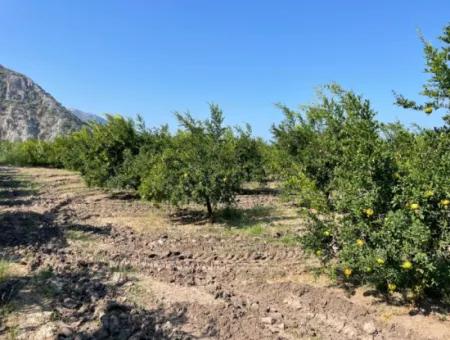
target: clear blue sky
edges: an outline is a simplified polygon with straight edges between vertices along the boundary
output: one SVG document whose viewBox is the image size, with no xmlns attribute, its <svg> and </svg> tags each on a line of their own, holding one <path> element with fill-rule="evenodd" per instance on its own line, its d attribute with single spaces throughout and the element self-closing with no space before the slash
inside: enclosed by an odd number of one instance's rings
<svg viewBox="0 0 450 340">
<path fill-rule="evenodd" d="M 140 112 L 150 127 L 166 123 L 176 127 L 172 112 L 189 110 L 196 117 L 202 118 L 208 115 L 208 102 L 217 102 L 224 110 L 227 123 L 234 125 L 249 122 L 256 134 L 268 138 L 271 124 L 282 119 L 281 113 L 273 106 L 280 101 L 292 107 L 314 100 L 314 90 L 318 85 L 335 81 L 368 97 L 383 121 L 401 120 L 407 124 L 416 123 L 426 126 L 441 125 L 439 114 L 428 117 L 422 114 L 403 110 L 393 106 L 392 89 L 414 98 L 425 78 L 422 49 L 417 33 L 419 27 L 432 42 L 440 34 L 443 26 L 450 21 L 450 1 L 418 0 L 337 1 L 191 0 L 121 0 L 31 1 L 0 0 L 0 64 L 30 76 L 64 105 L 99 114 L 107 112 L 132 116 Z"/>
</svg>

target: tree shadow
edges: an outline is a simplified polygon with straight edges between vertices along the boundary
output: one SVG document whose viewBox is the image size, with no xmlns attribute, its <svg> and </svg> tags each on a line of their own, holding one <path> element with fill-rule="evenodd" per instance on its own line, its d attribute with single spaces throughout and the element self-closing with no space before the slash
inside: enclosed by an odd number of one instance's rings
<svg viewBox="0 0 450 340">
<path fill-rule="evenodd" d="M 75 231 L 96 235 L 110 235 L 111 233 L 112 227 L 110 226 L 106 226 L 100 227 L 88 225 L 76 224 L 67 224 L 64 228 L 65 230 L 70 231 Z"/>
<path fill-rule="evenodd" d="M 211 219 L 204 210 L 197 209 L 193 208 L 179 208 L 174 212 L 169 214 L 169 218 L 174 224 L 181 225 L 195 224 L 196 225 L 204 225 L 211 222 Z"/>
<path fill-rule="evenodd" d="M 14 175 L 17 176 L 17 172 L 10 169 L 0 168 L 3 170 L 0 174 L 0 206 L 7 206 L 9 207 L 23 205 L 28 205 L 32 203 L 35 192 L 34 190 L 30 189 L 26 182 L 15 179 Z"/>
<path fill-rule="evenodd" d="M 447 316 L 450 312 L 450 304 L 439 299 L 440 298 L 435 298 L 428 295 L 419 299 L 411 299 L 405 291 L 398 291 L 394 293 L 391 293 L 374 288 L 368 288 L 361 294 L 366 297 L 372 297 L 374 300 L 370 303 L 380 305 L 386 305 L 398 307 L 408 307 L 410 316 L 419 315 L 423 315 L 427 316 L 433 313 L 440 315 Z M 343 289 L 348 298 L 355 295 L 358 287 L 360 287 L 361 282 L 357 280 L 349 281 L 344 279 L 343 274 L 340 274 L 336 282 L 329 286 Z"/>
<path fill-rule="evenodd" d="M 129 305 L 121 304 L 112 301 L 107 306 L 103 315 L 100 319 L 100 324 L 97 329 L 86 332 L 82 332 L 76 333 L 86 339 L 183 339 L 195 339 L 195 337 L 185 332 L 176 329 L 174 328 L 186 322 L 185 309 L 179 311 L 167 312 L 161 307 L 149 310 L 134 307 Z"/>
<path fill-rule="evenodd" d="M 80 254 L 75 254 L 69 249 L 67 239 L 72 231 L 96 235 L 110 235 L 112 226 L 101 227 L 69 222 L 67 217 L 71 215 L 67 210 L 62 217 L 60 212 L 71 200 L 64 200 L 44 213 L 29 211 L 0 211 L 0 265 L 6 264 L 15 269 L 18 264 L 27 265 L 26 273 L 0 270 L 0 338 L 9 337 L 16 327 L 24 334 L 28 332 L 39 331 L 51 324 L 55 327 L 52 334 L 58 339 L 193 339 L 194 337 L 177 329 L 182 324 L 186 322 L 186 309 L 182 308 L 172 311 L 161 308 L 145 309 L 123 302 L 124 286 L 129 281 L 115 278 L 115 272 L 106 262 Z M 8 201 L 27 192 L 17 190 L 17 185 L 21 185 L 21 181 L 15 181 L 4 173 L 0 177 L 0 186 L 10 186 L 8 191 L 20 194 L 7 197 Z M 20 325 L 5 325 L 4 321 L 9 309 L 20 317 Z M 28 313 L 34 314 L 32 322 L 28 322 Z M 36 319 L 36 312 L 44 317 Z"/>
<path fill-rule="evenodd" d="M 429 297 L 425 297 L 414 301 L 410 299 L 404 294 L 399 293 L 395 294 L 391 294 L 374 289 L 367 289 L 363 294 L 363 296 L 376 298 L 375 299 L 374 303 L 379 304 L 385 304 L 393 306 L 409 306 L 412 308 L 409 312 L 410 315 L 429 315 L 433 313 L 447 315 L 450 313 L 450 304 L 443 302 L 436 298 Z"/>
<path fill-rule="evenodd" d="M 121 191 L 117 192 L 113 192 L 108 195 L 109 200 L 110 199 L 119 200 L 129 201 L 127 200 L 135 200 L 140 198 L 139 194 L 135 191 Z"/>
<path fill-rule="evenodd" d="M 92 262 L 85 262 L 81 263 L 73 262 L 70 269 L 47 267 L 25 277 L 11 277 L 0 283 L 0 308 L 6 304 L 14 304 L 14 312 L 19 313 L 26 313 L 30 310 L 36 311 L 36 307 L 44 314 L 51 316 L 39 322 L 34 321 L 29 324 L 25 321 L 20 325 L 20 332 L 32 332 L 46 326 L 51 322 L 58 326 L 53 333 L 56 339 L 195 339 L 192 335 L 178 330 L 179 326 L 186 322 L 186 309 L 181 306 L 172 310 L 166 310 L 161 307 L 154 309 L 145 309 L 132 304 L 119 302 L 120 296 L 119 291 L 122 284 L 117 282 L 112 279 L 110 270 L 107 266 Z M 9 330 L 7 326 L 3 326 L 0 312 L 0 338 L 7 335 Z"/>
<path fill-rule="evenodd" d="M 241 208 L 230 206 L 217 209 L 212 219 L 207 215 L 205 211 L 192 208 L 185 208 L 179 209 L 175 212 L 169 215 L 172 222 L 179 225 L 185 225 L 189 224 L 200 225 L 204 225 L 212 222 L 220 224 L 226 227 L 243 229 L 250 228 L 264 224 L 270 224 L 283 221 L 294 220 L 295 216 L 284 216 L 276 214 L 276 207 L 270 206 L 264 206 L 262 205 L 249 208 Z"/>
<path fill-rule="evenodd" d="M 273 188 L 267 187 L 246 188 L 245 188 L 246 187 L 239 189 L 239 194 L 242 195 L 268 195 L 277 196 L 281 193 L 280 189 Z"/>
<path fill-rule="evenodd" d="M 23 246 L 30 246 L 39 247 L 53 240 L 63 241 L 61 230 L 54 225 L 52 217 L 48 215 L 29 211 L 25 212 L 21 211 L 8 211 L 0 213 L 0 248 Z"/>
</svg>

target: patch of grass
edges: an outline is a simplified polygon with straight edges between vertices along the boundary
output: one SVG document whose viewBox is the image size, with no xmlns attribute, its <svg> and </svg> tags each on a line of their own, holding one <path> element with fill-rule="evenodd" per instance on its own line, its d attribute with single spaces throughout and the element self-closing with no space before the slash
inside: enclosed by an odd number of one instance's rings
<svg viewBox="0 0 450 340">
<path fill-rule="evenodd" d="M 50 266 L 39 271 L 36 275 L 34 279 L 38 281 L 43 281 L 47 280 L 51 278 L 55 275 L 52 268 Z"/>
<path fill-rule="evenodd" d="M 301 244 L 301 237 L 298 235 L 285 235 L 278 240 L 278 241 L 283 244 L 287 246 L 300 246 Z"/>
<path fill-rule="evenodd" d="M 136 270 L 133 266 L 129 265 L 124 265 L 118 264 L 120 265 L 112 266 L 110 267 L 110 271 L 113 273 L 132 273 L 136 272 Z"/>
<path fill-rule="evenodd" d="M 8 278 L 9 274 L 10 262 L 4 260 L 0 260 L 0 283 L 4 281 Z"/>
<path fill-rule="evenodd" d="M 67 230 L 65 233 L 65 235 L 68 240 L 86 242 L 91 241 L 91 235 L 85 232 L 78 230 Z"/>
<path fill-rule="evenodd" d="M 40 270 L 32 279 L 32 284 L 36 287 L 36 291 L 44 296 L 48 298 L 52 298 L 58 295 L 58 291 L 56 287 L 52 284 L 47 281 L 55 276 L 54 270 L 50 267 Z"/>
<path fill-rule="evenodd" d="M 14 340 L 18 338 L 19 331 L 19 327 L 20 326 L 16 325 L 8 328 L 7 333 L 7 339 L 10 340 Z"/>
<path fill-rule="evenodd" d="M 248 209 L 240 209 L 236 208 L 228 207 L 220 211 L 216 214 L 215 219 L 217 222 L 225 224 L 226 226 L 238 228 L 249 228 L 254 227 L 263 223 L 269 223 L 273 221 L 274 217 L 274 208 L 266 206 L 258 206 Z"/>
<path fill-rule="evenodd" d="M 6 317 L 10 314 L 14 312 L 15 308 L 15 306 L 11 303 L 7 303 L 0 306 L 0 319 L 4 319 Z"/>
<path fill-rule="evenodd" d="M 244 232 L 254 236 L 262 235 L 265 229 L 261 224 L 258 224 L 244 229 Z"/>
<path fill-rule="evenodd" d="M 148 288 L 144 289 L 141 285 L 136 284 L 131 287 L 128 291 L 127 295 L 130 300 L 137 304 L 142 304 L 143 297 L 146 296 L 151 296 L 152 294 L 151 290 Z"/>
</svg>

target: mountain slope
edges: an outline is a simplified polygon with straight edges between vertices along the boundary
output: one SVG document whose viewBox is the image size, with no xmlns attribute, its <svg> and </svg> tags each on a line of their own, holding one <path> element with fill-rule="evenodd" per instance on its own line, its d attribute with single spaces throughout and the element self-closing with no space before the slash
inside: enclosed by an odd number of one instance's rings
<svg viewBox="0 0 450 340">
<path fill-rule="evenodd" d="M 73 114 L 78 117 L 82 121 L 87 123 L 88 122 L 93 121 L 100 124 L 105 124 L 108 122 L 104 118 L 95 114 L 90 113 L 86 112 L 73 108 L 69 108 L 69 109 L 71 112 Z"/>
<path fill-rule="evenodd" d="M 0 140 L 5 140 L 14 141 L 31 139 L 50 140 L 61 134 L 65 134 L 77 130 L 83 125 L 83 122 L 69 111 L 29 78 L 21 74 L 6 68 L 0 65 Z"/>
</svg>

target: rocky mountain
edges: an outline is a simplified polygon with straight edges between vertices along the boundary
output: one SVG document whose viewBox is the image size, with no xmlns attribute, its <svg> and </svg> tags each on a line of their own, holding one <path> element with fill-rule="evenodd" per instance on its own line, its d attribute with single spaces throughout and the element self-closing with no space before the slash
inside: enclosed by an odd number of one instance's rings
<svg viewBox="0 0 450 340">
<path fill-rule="evenodd" d="M 105 124 L 108 122 L 104 118 L 95 114 L 90 113 L 86 112 L 73 108 L 69 108 L 69 109 L 71 112 L 73 114 L 78 117 L 78 118 L 84 122 L 88 122 L 92 121 L 101 124 Z"/>
<path fill-rule="evenodd" d="M 50 140 L 54 138 L 58 135 L 67 133 L 79 129 L 84 123 L 39 86 L 26 76 L 6 68 L 0 65 L 0 140 L 17 141 L 31 139 Z"/>
</svg>

